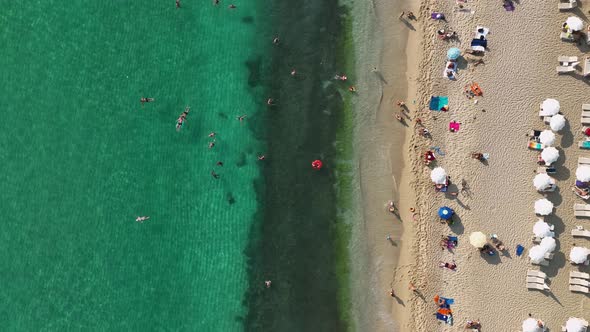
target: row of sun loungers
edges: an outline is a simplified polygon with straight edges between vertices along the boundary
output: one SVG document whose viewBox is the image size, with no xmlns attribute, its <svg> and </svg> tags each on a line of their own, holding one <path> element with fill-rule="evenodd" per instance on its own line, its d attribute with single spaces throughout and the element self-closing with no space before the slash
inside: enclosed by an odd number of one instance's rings
<svg viewBox="0 0 590 332">
<path fill-rule="evenodd" d="M 546 276 L 547 278 L 546 274 L 540 271 L 536 270 L 529 270 L 527 271 L 526 282 L 527 288 L 533 290 L 541 290 L 539 291 L 551 290 L 545 282 Z"/>
<path fill-rule="evenodd" d="M 576 271 L 570 271 L 569 287 L 570 291 L 575 292 L 579 292 L 588 294 L 590 285 L 590 274 Z"/>
</svg>

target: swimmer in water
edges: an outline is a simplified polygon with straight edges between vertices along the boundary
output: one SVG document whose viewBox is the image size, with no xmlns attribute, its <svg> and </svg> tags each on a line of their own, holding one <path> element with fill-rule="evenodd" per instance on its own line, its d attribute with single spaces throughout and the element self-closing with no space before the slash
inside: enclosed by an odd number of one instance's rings
<svg viewBox="0 0 590 332">
<path fill-rule="evenodd" d="M 230 9 L 234 9 L 237 8 L 235 5 L 231 4 L 227 7 Z"/>
<path fill-rule="evenodd" d="M 243 115 L 241 116 L 237 116 L 237 118 L 241 123 L 247 115 Z"/>
<path fill-rule="evenodd" d="M 266 156 L 265 158 L 265 155 L 260 155 L 259 157 L 258 155 L 258 160 L 262 161 L 265 160 Z"/>
<path fill-rule="evenodd" d="M 144 103 L 152 102 L 156 99 L 152 98 L 148 98 L 142 97 L 140 100 L 141 104 L 142 102 L 142 107 Z"/>
<path fill-rule="evenodd" d="M 277 36 L 273 38 L 273 44 L 278 45 L 280 40 L 279 41 L 279 37 Z"/>
<path fill-rule="evenodd" d="M 350 92 L 352 93 L 356 92 L 356 90 L 355 86 L 350 86 L 349 89 Z"/>
<path fill-rule="evenodd" d="M 211 132 L 208 136 L 209 137 L 215 137 L 216 133 L 215 132 Z"/>
<path fill-rule="evenodd" d="M 223 166 L 223 162 L 221 161 L 217 161 L 216 165 L 219 166 Z"/>
<path fill-rule="evenodd" d="M 215 145 L 215 141 L 211 142 L 208 144 L 209 149 L 213 148 Z"/>
<path fill-rule="evenodd" d="M 294 69 L 292 69 L 291 74 L 291 76 L 295 76 L 296 74 L 296 70 Z"/>
<path fill-rule="evenodd" d="M 216 179 L 218 179 L 220 177 L 215 171 L 211 171 L 211 176 L 215 178 Z"/>
<path fill-rule="evenodd" d="M 269 106 L 273 106 L 274 104 L 274 99 L 270 98 L 268 98 L 267 101 L 267 105 Z"/>
<path fill-rule="evenodd" d="M 265 283 L 266 288 L 270 288 L 272 283 L 272 281 L 270 280 L 266 280 Z"/>
<path fill-rule="evenodd" d="M 176 0 L 176 8 L 180 8 L 181 6 L 180 0 Z"/>
<path fill-rule="evenodd" d="M 149 219 L 151 217 L 147 216 L 139 216 L 136 218 L 136 222 L 143 223 L 144 221 Z"/>
</svg>

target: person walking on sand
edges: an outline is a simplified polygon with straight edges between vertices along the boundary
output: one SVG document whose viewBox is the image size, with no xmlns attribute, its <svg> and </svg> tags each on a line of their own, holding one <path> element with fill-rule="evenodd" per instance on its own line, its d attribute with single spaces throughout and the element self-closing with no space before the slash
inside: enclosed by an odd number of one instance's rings
<svg viewBox="0 0 590 332">
<path fill-rule="evenodd" d="M 150 218 L 149 216 L 139 216 L 136 218 L 136 222 L 142 223 Z"/>
<path fill-rule="evenodd" d="M 390 292 L 389 290 L 389 295 L 393 298 L 397 297 L 396 296 L 393 288 L 391 288 Z"/>
<path fill-rule="evenodd" d="M 408 288 L 410 290 L 415 293 L 417 293 L 417 289 L 413 283 L 411 282 L 410 281 Z"/>
</svg>

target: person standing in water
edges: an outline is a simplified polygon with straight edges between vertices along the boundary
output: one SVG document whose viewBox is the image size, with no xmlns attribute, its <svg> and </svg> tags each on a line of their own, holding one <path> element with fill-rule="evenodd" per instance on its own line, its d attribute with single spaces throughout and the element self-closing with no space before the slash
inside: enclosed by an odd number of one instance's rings
<svg viewBox="0 0 590 332">
<path fill-rule="evenodd" d="M 149 98 L 143 97 L 140 100 L 140 101 L 143 107 L 144 102 L 145 103 L 152 102 L 156 99 L 153 98 Z"/>
</svg>

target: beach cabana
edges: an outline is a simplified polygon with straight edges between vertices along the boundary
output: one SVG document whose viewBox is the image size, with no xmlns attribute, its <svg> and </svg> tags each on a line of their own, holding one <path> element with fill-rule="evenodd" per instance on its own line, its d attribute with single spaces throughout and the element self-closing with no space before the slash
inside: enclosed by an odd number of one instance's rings
<svg viewBox="0 0 590 332">
<path fill-rule="evenodd" d="M 539 245 L 539 246 L 545 250 L 550 253 L 554 251 L 556 248 L 556 242 L 555 238 L 551 237 L 546 237 L 542 239 Z"/>
<path fill-rule="evenodd" d="M 544 115 L 548 116 L 552 116 L 558 114 L 560 109 L 560 102 L 555 99 L 550 98 L 545 100 L 542 102 L 541 107 Z"/>
<path fill-rule="evenodd" d="M 450 208 L 445 206 L 440 208 L 439 207 L 438 214 L 441 219 L 448 220 L 453 217 L 454 211 Z"/>
<path fill-rule="evenodd" d="M 545 163 L 548 166 L 557 161 L 559 157 L 559 152 L 556 148 L 552 147 L 547 147 L 546 149 L 545 147 L 541 153 L 541 158 Z"/>
<path fill-rule="evenodd" d="M 570 252 L 570 261 L 575 264 L 584 264 L 588 259 L 588 255 L 590 255 L 590 249 L 583 247 L 573 247 Z"/>
<path fill-rule="evenodd" d="M 568 30 L 572 31 L 573 32 L 578 31 L 582 31 L 584 26 L 584 22 L 579 17 L 573 16 L 569 16 L 565 23 L 567 26 Z"/>
<path fill-rule="evenodd" d="M 534 176 L 533 183 L 534 187 L 539 191 L 544 191 L 551 188 L 555 183 L 555 180 L 553 179 L 545 173 L 540 173 Z"/>
<path fill-rule="evenodd" d="M 470 234 L 469 240 L 472 245 L 477 248 L 483 248 L 486 243 L 487 245 L 487 237 L 484 233 L 480 232 L 474 232 Z"/>
<path fill-rule="evenodd" d="M 565 327 L 565 331 L 570 332 L 586 332 L 587 330 L 588 322 L 582 319 L 573 317 L 570 317 L 566 323 Z"/>
<path fill-rule="evenodd" d="M 461 52 L 458 48 L 454 47 L 452 48 L 450 48 L 447 52 L 447 58 L 450 60 L 456 60 L 461 56 Z"/>
<path fill-rule="evenodd" d="M 431 179 L 434 183 L 435 184 L 446 184 L 447 182 L 447 174 L 445 170 L 441 167 L 435 167 L 431 172 Z"/>
<path fill-rule="evenodd" d="M 555 142 L 556 135 L 550 130 L 544 130 L 540 133 L 539 137 L 540 143 L 544 144 L 546 146 L 552 146 Z"/>
<path fill-rule="evenodd" d="M 545 254 L 548 253 L 547 249 L 542 247 L 539 245 L 534 245 L 529 251 L 529 257 L 532 263 L 537 264 L 538 264 L 545 260 Z"/>
<path fill-rule="evenodd" d="M 545 331 L 544 324 L 542 321 L 532 318 L 528 318 L 523 322 L 522 327 L 522 332 L 541 332 Z"/>
<path fill-rule="evenodd" d="M 589 182 L 590 180 L 590 166 L 586 165 L 582 165 L 578 167 L 576 171 L 576 179 L 579 181 L 585 182 Z"/>
<path fill-rule="evenodd" d="M 539 220 L 534 224 L 533 228 L 533 232 L 536 237 L 543 238 L 548 237 L 554 235 L 549 224 L 545 222 L 541 219 L 537 219 Z"/>
<path fill-rule="evenodd" d="M 543 199 L 536 200 L 534 205 L 535 213 L 539 215 L 548 215 L 552 213 L 553 207 L 553 203 L 547 199 L 543 198 Z"/>
<path fill-rule="evenodd" d="M 562 130 L 565 126 L 565 118 L 564 116 L 560 114 L 555 114 L 557 115 L 552 116 L 550 122 L 550 126 L 552 130 L 557 132 L 558 131 Z"/>
</svg>

